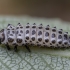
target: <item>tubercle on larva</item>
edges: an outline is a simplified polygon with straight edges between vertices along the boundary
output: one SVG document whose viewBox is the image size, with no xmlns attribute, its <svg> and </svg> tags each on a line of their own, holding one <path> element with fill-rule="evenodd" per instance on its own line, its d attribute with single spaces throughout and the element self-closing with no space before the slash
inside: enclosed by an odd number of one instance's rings
<svg viewBox="0 0 70 70">
<path fill-rule="evenodd" d="M 70 45 L 70 35 L 69 37 L 68 32 L 63 32 L 63 29 L 61 29 L 57 30 L 57 27 L 54 27 L 52 28 L 48 25 L 44 27 L 42 24 L 38 25 L 35 24 L 37 23 L 33 23 L 31 26 L 28 22 L 26 25 L 27 26 L 24 26 L 19 23 L 18 23 L 16 27 L 15 28 L 12 24 L 8 24 L 8 26 L 4 29 L 0 30 L 0 42 L 1 44 L 5 44 L 8 50 L 10 50 L 10 46 L 9 48 L 10 44 L 12 46 L 14 46 L 14 50 L 17 51 L 17 46 L 21 46 L 24 45 L 29 52 L 31 51 L 28 46 L 28 45 L 32 45 L 35 46 L 33 45 L 44 47 L 51 47 L 55 48 L 55 47 L 59 48 L 60 46 L 60 48 L 65 47 L 69 47 Z"/>
</svg>

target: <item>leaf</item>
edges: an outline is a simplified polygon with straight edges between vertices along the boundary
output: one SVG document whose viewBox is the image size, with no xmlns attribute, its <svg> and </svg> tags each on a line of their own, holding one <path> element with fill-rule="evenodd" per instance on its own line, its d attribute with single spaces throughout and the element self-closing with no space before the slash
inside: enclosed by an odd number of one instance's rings
<svg viewBox="0 0 70 70">
<path fill-rule="evenodd" d="M 11 51 L 8 51 L 6 48 L 6 46 L 2 46 L 1 44 L 0 49 L 0 70 L 70 70 L 70 48 L 66 49 L 53 49 L 49 48 L 51 49 L 47 48 L 33 47 L 30 46 L 30 48 L 32 52 L 30 53 L 22 46 L 23 47 L 19 47 L 18 46 L 19 50 L 18 52 L 14 52 L 13 48 Z M 8 16 L 10 17 L 4 16 L 3 18 L 1 15 L 0 20 L 1 25 L 0 23 L 0 29 L 5 28 L 6 28 L 7 24 L 10 23 L 16 26 L 19 22 L 24 25 L 28 22 L 31 24 L 33 23 L 37 23 L 38 24 L 43 23 L 44 26 L 48 24 L 52 27 L 56 26 L 58 30 L 60 28 L 61 28 L 65 31 L 68 31 L 70 35 L 70 24 L 66 24 L 70 22 L 64 22 L 58 19 L 51 19 L 37 18 L 27 17 L 29 16 L 25 17 L 27 16 L 23 17 L 12 17 Z"/>
</svg>

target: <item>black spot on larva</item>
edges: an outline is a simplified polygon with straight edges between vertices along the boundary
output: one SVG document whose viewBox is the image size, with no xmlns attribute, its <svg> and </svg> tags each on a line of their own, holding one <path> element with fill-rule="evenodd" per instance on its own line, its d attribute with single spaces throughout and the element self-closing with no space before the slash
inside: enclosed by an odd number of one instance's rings
<svg viewBox="0 0 70 70">
<path fill-rule="evenodd" d="M 21 31 L 20 29 L 20 33 L 23 33 L 22 29 Z"/>
<path fill-rule="evenodd" d="M 41 23 L 40 25 L 42 26 L 44 24 Z"/>
<path fill-rule="evenodd" d="M 32 28 L 36 28 L 36 26 L 32 26 Z"/>
<path fill-rule="evenodd" d="M 63 44 L 67 45 L 69 43 L 66 42 Z"/>
<path fill-rule="evenodd" d="M 14 29 L 15 28 L 11 29 L 14 30 Z"/>
<path fill-rule="evenodd" d="M 66 32 L 67 34 L 69 33 L 67 32 Z"/>
<path fill-rule="evenodd" d="M 61 33 L 62 35 L 62 31 L 58 31 L 60 35 Z"/>
<path fill-rule="evenodd" d="M 37 46 L 41 46 L 41 44 L 37 44 Z"/>
<path fill-rule="evenodd" d="M 56 37 L 56 36 L 53 32 L 52 37 L 52 38 Z"/>
<path fill-rule="evenodd" d="M 53 45 L 56 41 L 54 40 L 52 41 Z"/>
<path fill-rule="evenodd" d="M 26 30 L 26 34 L 30 33 L 29 32 L 29 30 Z"/>
<path fill-rule="evenodd" d="M 21 26 L 20 28 L 22 29 L 24 27 Z"/>
<path fill-rule="evenodd" d="M 10 34 L 10 31 L 8 31 L 7 34 Z"/>
<path fill-rule="evenodd" d="M 2 36 L 4 37 L 1 38 L 1 42 L 3 42 L 5 39 L 5 34 L 3 32 Z"/>
<path fill-rule="evenodd" d="M 47 45 L 44 45 L 45 48 Z"/>
<path fill-rule="evenodd" d="M 41 29 L 44 27 L 41 26 L 37 28 Z"/>
<path fill-rule="evenodd" d="M 29 24 L 28 22 L 27 25 Z"/>
<path fill-rule="evenodd" d="M 42 39 L 43 38 L 38 38 L 38 42 L 39 40 L 41 43 Z"/>
<path fill-rule="evenodd" d="M 36 32 L 34 29 L 32 32 L 32 34 L 33 36 Z"/>
<path fill-rule="evenodd" d="M 58 43 L 57 46 L 58 48 Z"/>
<path fill-rule="evenodd" d="M 64 47 L 64 44 L 61 45 Z"/>
<path fill-rule="evenodd" d="M 54 47 L 52 46 L 51 46 L 49 47 Z"/>
<path fill-rule="evenodd" d="M 11 24 L 8 24 L 9 27 Z"/>
<path fill-rule="evenodd" d="M 62 35 L 60 35 L 59 34 L 58 39 L 61 39 L 62 37 Z"/>
<path fill-rule="evenodd" d="M 52 43 L 49 44 L 52 45 Z"/>
<path fill-rule="evenodd" d="M 64 36 L 64 40 L 67 40 L 68 37 L 65 33 Z"/>
<path fill-rule="evenodd" d="M 36 23 L 33 23 L 33 25 L 36 25 Z"/>
<path fill-rule="evenodd" d="M 31 45 L 34 45 L 32 42 Z"/>
<path fill-rule="evenodd" d="M 45 29 L 48 30 L 50 29 L 46 27 Z"/>
<path fill-rule="evenodd" d="M 19 22 L 18 25 L 20 24 Z"/>
<path fill-rule="evenodd" d="M 39 30 L 38 35 L 42 35 L 42 31 L 40 31 Z"/>
<path fill-rule="evenodd" d="M 31 26 L 26 26 L 26 28 L 29 28 Z"/>
<path fill-rule="evenodd" d="M 17 34 L 20 32 L 16 31 L 16 35 Z"/>
<path fill-rule="evenodd" d="M 26 39 L 25 42 L 27 42 Z"/>
<path fill-rule="evenodd" d="M 63 32 L 63 29 L 59 29 L 62 30 Z"/>
<path fill-rule="evenodd" d="M 9 27 L 12 28 L 12 26 Z"/>
<path fill-rule="evenodd" d="M 47 31 L 45 34 L 46 37 L 50 35 L 49 34 Z"/>
<path fill-rule="evenodd" d="M 62 44 L 62 41 L 57 42 L 60 44 Z"/>
<path fill-rule="evenodd" d="M 52 29 L 53 32 L 56 32 L 56 29 Z"/>
<path fill-rule="evenodd" d="M 22 39 L 17 39 L 17 41 L 16 39 L 17 43 L 21 43 L 22 41 Z"/>
<path fill-rule="evenodd" d="M 45 42 L 42 43 L 45 44 Z"/>
<path fill-rule="evenodd" d="M 16 29 L 19 29 L 19 27 L 16 27 Z"/>
<path fill-rule="evenodd" d="M 35 43 L 40 43 L 38 41 Z"/>
<path fill-rule="evenodd" d="M 4 32 L 4 30 L 3 28 L 0 32 Z"/>
<path fill-rule="evenodd" d="M 18 35 L 21 36 L 21 34 Z"/>
<path fill-rule="evenodd" d="M 53 28 L 57 28 L 55 27 L 57 26 L 53 27 Z"/>
<path fill-rule="evenodd" d="M 32 42 L 31 39 L 30 42 Z"/>
<path fill-rule="evenodd" d="M 32 41 L 35 41 L 35 37 L 32 37 Z"/>
<path fill-rule="evenodd" d="M 49 42 L 49 40 L 47 39 L 45 39 L 45 42 Z"/>
<path fill-rule="evenodd" d="M 9 30 L 11 29 L 6 29 Z M 1 32 L 1 31 L 0 30 L 0 32 Z"/>
<path fill-rule="evenodd" d="M 15 39 L 9 38 L 8 37 L 8 42 L 13 42 L 14 40 Z"/>
<path fill-rule="evenodd" d="M 26 39 L 29 40 L 29 38 L 30 37 L 26 36 Z"/>
<path fill-rule="evenodd" d="M 12 31 L 13 34 L 16 32 Z"/>
<path fill-rule="evenodd" d="M 10 34 L 10 36 L 13 36 L 13 34 Z"/>
<path fill-rule="evenodd" d="M 49 26 L 48 24 L 47 26 Z"/>
</svg>

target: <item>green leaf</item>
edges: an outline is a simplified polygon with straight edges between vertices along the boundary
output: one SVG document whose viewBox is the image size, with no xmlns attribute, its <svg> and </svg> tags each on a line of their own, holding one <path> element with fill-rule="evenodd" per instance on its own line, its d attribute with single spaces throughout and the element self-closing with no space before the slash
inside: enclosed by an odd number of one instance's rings
<svg viewBox="0 0 70 70">
<path fill-rule="evenodd" d="M 30 48 L 32 52 L 30 53 L 22 46 L 23 47 L 18 47 L 19 51 L 18 52 L 14 52 L 13 48 L 11 51 L 9 51 L 5 48 L 7 47 L 5 46 L 0 45 L 0 70 L 70 70 L 70 48 L 60 49 L 43 48 L 37 47 L 31 47 L 30 45 Z M 52 19 L 38 18 L 26 17 L 27 16 L 23 17 L 15 17 L 1 16 L 0 19 L 0 29 L 5 28 L 6 28 L 8 23 L 10 23 L 14 25 L 14 26 L 18 25 L 16 24 L 19 23 L 19 22 L 24 25 L 25 25 L 28 21 L 30 24 L 37 23 L 38 26 L 40 23 L 43 23 L 44 26 L 48 24 L 52 27 L 56 26 L 58 30 L 60 28 L 61 28 L 65 31 L 68 31 L 70 35 L 70 26 L 69 22 L 65 22 L 60 20 L 61 19 Z"/>
</svg>

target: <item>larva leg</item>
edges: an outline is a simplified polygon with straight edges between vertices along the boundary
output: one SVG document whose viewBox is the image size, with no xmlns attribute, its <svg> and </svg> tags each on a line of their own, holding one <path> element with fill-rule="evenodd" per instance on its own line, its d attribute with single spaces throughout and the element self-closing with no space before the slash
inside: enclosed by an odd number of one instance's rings
<svg viewBox="0 0 70 70">
<path fill-rule="evenodd" d="M 6 44 L 7 49 L 10 50 L 10 48 L 8 44 Z"/>
<path fill-rule="evenodd" d="M 17 45 L 14 46 L 14 51 L 17 52 Z"/>
<path fill-rule="evenodd" d="M 1 38 L 0 40 L 0 45 L 1 43 Z"/>
<path fill-rule="evenodd" d="M 30 48 L 26 45 L 25 44 L 25 48 L 30 52 L 31 52 Z"/>
</svg>

